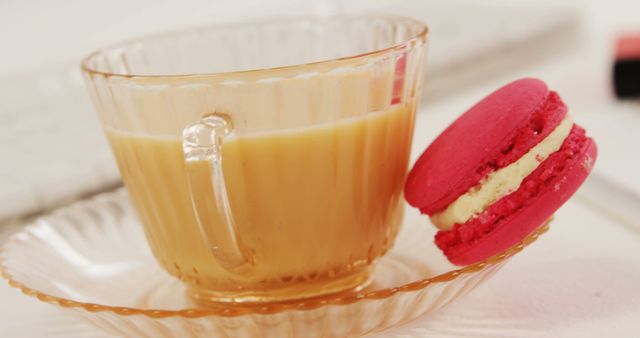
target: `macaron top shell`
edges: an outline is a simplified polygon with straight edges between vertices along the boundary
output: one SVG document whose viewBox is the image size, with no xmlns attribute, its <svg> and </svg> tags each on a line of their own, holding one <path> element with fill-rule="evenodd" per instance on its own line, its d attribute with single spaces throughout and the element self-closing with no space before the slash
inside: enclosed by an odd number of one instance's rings
<svg viewBox="0 0 640 338">
<path fill-rule="evenodd" d="M 549 91 L 545 83 L 536 79 L 527 78 L 515 81 L 499 89 L 478 103 L 462 115 L 443 132 L 425 151 L 415 163 L 407 178 L 405 189 L 405 197 L 409 204 L 430 215 L 445 208 L 458 197 L 476 185 L 491 172 L 506 166 L 514 162 L 554 130 L 568 112 L 566 106 L 555 92 Z"/>
</svg>

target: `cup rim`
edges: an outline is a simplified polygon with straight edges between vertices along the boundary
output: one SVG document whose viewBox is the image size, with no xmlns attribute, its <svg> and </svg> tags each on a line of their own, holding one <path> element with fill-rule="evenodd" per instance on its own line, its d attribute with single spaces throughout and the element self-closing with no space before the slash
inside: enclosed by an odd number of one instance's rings
<svg viewBox="0 0 640 338">
<path fill-rule="evenodd" d="M 213 77 L 242 75 L 268 72 L 272 71 L 295 70 L 321 65 L 329 66 L 341 64 L 347 62 L 357 61 L 382 55 L 397 50 L 401 50 L 419 40 L 426 41 L 429 31 L 427 24 L 419 20 L 404 16 L 381 14 L 353 15 L 339 14 L 341 15 L 317 16 L 283 16 L 266 19 L 243 20 L 220 24 L 210 24 L 138 36 L 120 41 L 95 50 L 83 58 L 80 63 L 81 71 L 91 76 L 101 76 L 106 78 L 139 79 L 151 80 L 155 79 L 182 78 L 209 78 Z M 232 71 L 205 73 L 159 74 L 127 74 L 119 72 L 111 72 L 99 70 L 89 64 L 94 58 L 107 52 L 152 38 L 158 38 L 187 33 L 206 29 L 239 27 L 248 24 L 262 24 L 278 22 L 286 20 L 300 20 L 357 19 L 370 18 L 384 19 L 416 25 L 421 29 L 409 38 L 391 46 L 362 53 L 349 55 L 342 57 L 282 66 Z"/>
</svg>

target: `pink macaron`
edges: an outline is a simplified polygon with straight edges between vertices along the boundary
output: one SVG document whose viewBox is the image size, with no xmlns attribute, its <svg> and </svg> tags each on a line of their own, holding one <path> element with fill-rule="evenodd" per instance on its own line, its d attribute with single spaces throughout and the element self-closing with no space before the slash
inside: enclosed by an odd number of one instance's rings
<svg viewBox="0 0 640 338">
<path fill-rule="evenodd" d="M 518 243 L 552 216 L 554 212 L 572 196 L 590 173 L 597 155 L 596 143 L 586 136 L 584 129 L 574 123 L 565 105 L 556 92 L 549 90 L 543 81 L 528 78 L 515 81 L 495 91 L 463 114 L 435 139 L 415 163 L 408 176 L 405 187 L 405 197 L 408 203 L 430 216 L 433 224 L 440 229 L 434 241 L 452 263 L 461 266 L 478 262 L 501 252 Z"/>
</svg>

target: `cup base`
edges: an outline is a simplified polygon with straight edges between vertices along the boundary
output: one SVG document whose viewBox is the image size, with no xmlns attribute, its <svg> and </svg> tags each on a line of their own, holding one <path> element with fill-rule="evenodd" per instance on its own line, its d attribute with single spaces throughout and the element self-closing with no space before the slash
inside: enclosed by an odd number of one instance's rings
<svg viewBox="0 0 640 338">
<path fill-rule="evenodd" d="M 191 287 L 188 291 L 190 297 L 198 306 L 205 307 L 216 307 L 222 304 L 227 306 L 231 303 L 257 303 L 257 304 L 289 301 L 293 300 L 310 298 L 350 291 L 359 291 L 368 286 L 371 282 L 371 268 L 366 268 L 359 272 L 337 279 L 312 281 L 304 283 L 296 283 L 279 289 L 259 290 L 223 291 L 196 288 Z"/>
</svg>

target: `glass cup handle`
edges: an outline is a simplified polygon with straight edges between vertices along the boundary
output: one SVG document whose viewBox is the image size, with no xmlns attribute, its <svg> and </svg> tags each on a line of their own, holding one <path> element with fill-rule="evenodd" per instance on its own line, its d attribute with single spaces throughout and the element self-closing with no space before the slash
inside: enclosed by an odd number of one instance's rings
<svg viewBox="0 0 640 338">
<path fill-rule="evenodd" d="M 231 119 L 228 115 L 217 113 L 204 115 L 201 120 L 183 129 L 183 139 L 182 143 L 188 187 L 195 216 L 205 243 L 222 267 L 233 271 L 249 262 L 248 253 L 243 247 L 236 231 L 234 219 L 231 211 L 223 174 L 221 150 L 224 138 L 232 132 L 233 128 Z"/>
</svg>

